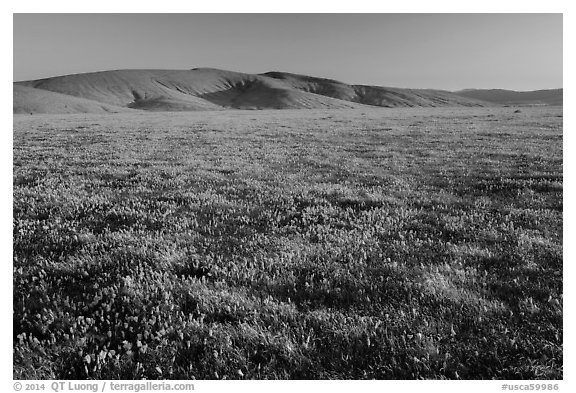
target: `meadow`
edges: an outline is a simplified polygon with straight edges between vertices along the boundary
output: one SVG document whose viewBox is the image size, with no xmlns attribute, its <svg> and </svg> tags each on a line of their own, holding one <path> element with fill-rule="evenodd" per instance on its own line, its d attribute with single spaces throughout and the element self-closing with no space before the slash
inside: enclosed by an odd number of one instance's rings
<svg viewBox="0 0 576 393">
<path fill-rule="evenodd" d="M 561 379 L 563 375 L 563 278 L 562 237 L 563 212 L 562 107 L 501 108 L 220 111 L 188 113 L 133 113 L 98 115 L 15 115 L 13 135 L 13 378 L 24 379 Z"/>
</svg>

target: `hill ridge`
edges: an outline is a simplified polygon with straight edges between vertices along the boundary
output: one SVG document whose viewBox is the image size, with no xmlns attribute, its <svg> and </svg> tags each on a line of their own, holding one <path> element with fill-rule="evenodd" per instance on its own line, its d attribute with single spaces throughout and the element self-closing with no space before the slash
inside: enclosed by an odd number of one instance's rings
<svg viewBox="0 0 576 393">
<path fill-rule="evenodd" d="M 251 74 L 204 67 L 185 70 L 147 69 L 127 69 L 81 73 L 27 81 L 14 82 L 14 86 L 22 86 L 34 89 L 19 97 L 18 102 L 14 101 L 14 114 L 26 107 L 25 97 L 36 103 L 30 106 L 34 113 L 57 110 L 53 107 L 44 110 L 40 104 L 43 100 L 32 97 L 34 92 L 50 92 L 68 96 L 70 100 L 89 100 L 96 109 L 102 104 L 115 108 L 155 111 L 192 111 L 238 109 L 327 109 L 360 108 L 368 106 L 387 107 L 482 106 L 492 105 L 484 101 L 442 90 L 426 89 L 409 89 L 362 85 L 352 85 L 332 79 L 275 71 L 258 74 Z M 87 101 L 83 101 L 83 110 L 90 110 Z"/>
</svg>

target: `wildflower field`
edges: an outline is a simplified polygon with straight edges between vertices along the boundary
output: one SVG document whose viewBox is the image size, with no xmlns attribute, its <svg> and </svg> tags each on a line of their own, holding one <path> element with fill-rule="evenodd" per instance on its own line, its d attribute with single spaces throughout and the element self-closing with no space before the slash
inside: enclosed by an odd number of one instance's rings
<svg viewBox="0 0 576 393">
<path fill-rule="evenodd" d="M 562 300 L 562 232 L 563 214 L 562 107 L 532 108 L 425 109 L 305 110 L 87 115 L 15 115 L 13 135 L 13 377 L 17 379 L 496 379 L 561 379 L 563 361 Z"/>
</svg>

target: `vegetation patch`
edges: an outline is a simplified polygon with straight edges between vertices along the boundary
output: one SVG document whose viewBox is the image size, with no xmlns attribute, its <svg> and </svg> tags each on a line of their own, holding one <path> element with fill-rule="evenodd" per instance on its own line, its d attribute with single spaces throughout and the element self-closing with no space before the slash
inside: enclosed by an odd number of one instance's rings
<svg viewBox="0 0 576 393">
<path fill-rule="evenodd" d="M 552 108 L 522 108 L 522 116 L 512 116 L 509 108 L 453 109 L 372 109 L 337 111 L 292 111 L 117 114 L 113 115 L 14 116 L 13 269 L 14 379 L 479 379 L 561 379 L 563 375 L 562 286 L 562 109 Z"/>
</svg>

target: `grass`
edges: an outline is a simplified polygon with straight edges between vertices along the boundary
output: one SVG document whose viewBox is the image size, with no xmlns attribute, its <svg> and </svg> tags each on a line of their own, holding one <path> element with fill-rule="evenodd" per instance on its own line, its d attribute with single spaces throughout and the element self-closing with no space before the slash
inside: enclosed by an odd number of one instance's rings
<svg viewBox="0 0 576 393">
<path fill-rule="evenodd" d="M 562 108 L 523 108 L 520 114 L 509 108 L 477 109 L 390 109 L 331 111 L 242 111 L 210 113 L 14 116 L 13 267 L 14 379 L 421 379 L 562 379 L 562 295 Z"/>
</svg>

